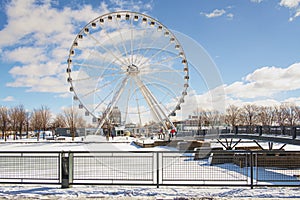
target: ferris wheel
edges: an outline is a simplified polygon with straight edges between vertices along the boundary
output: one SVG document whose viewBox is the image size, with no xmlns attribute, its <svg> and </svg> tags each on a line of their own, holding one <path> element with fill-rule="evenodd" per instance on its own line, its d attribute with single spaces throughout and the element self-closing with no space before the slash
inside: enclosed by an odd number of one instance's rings
<svg viewBox="0 0 300 200">
<path fill-rule="evenodd" d="M 135 124 L 139 126 L 155 122 L 160 124 L 165 130 L 174 127 L 171 119 L 181 108 L 181 104 L 184 103 L 184 98 L 187 94 L 189 75 L 188 63 L 185 54 L 181 45 L 173 33 L 165 26 L 154 18 L 141 13 L 125 11 L 107 13 L 91 21 L 76 35 L 69 52 L 67 72 L 70 85 L 70 90 L 74 95 L 73 99 L 79 102 L 79 107 L 85 110 L 85 115 L 89 115 L 93 117 L 94 121 L 98 122 L 100 127 L 110 118 L 112 111 L 117 109 L 120 114 L 120 119 L 118 124 Z"/>
</svg>

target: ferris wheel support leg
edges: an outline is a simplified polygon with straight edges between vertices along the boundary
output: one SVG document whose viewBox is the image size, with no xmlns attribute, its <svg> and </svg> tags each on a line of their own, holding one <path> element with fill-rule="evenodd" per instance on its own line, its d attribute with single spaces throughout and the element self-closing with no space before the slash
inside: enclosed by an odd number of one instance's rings
<svg viewBox="0 0 300 200">
<path fill-rule="evenodd" d="M 171 126 L 173 128 L 175 128 L 174 124 L 173 124 L 169 118 L 162 109 L 159 105 L 158 101 L 156 99 L 149 89 L 147 87 L 139 78 L 136 78 L 135 80 L 140 88 L 144 97 L 145 98 L 147 103 L 157 118 L 162 124 L 165 130 L 168 130 L 168 128 L 165 122 L 164 121 L 168 122 Z M 163 118 L 164 116 L 165 120 Z"/>
<path fill-rule="evenodd" d="M 154 100 L 150 98 L 149 94 L 145 88 L 145 86 L 143 85 L 139 88 L 141 88 L 141 91 L 147 103 L 151 109 L 152 113 L 154 114 L 158 121 L 162 122 L 163 125 L 166 130 L 167 130 L 167 127 L 165 123 L 163 123 L 163 119 L 159 112 L 155 106 L 155 102 L 152 101 Z"/>
<path fill-rule="evenodd" d="M 166 114 L 159 105 L 156 99 L 153 94 L 149 91 L 147 87 L 145 87 L 145 88 L 150 96 L 153 100 L 157 106 L 157 107 L 164 117 L 167 123 L 168 122 L 172 128 L 175 128 L 174 124 L 172 122 Z"/>
<path fill-rule="evenodd" d="M 107 108 L 103 113 L 103 115 L 100 119 L 99 124 L 97 129 L 96 134 L 97 135 L 101 129 L 105 121 L 109 116 L 113 108 L 119 100 L 120 97 L 124 90 L 128 80 L 128 78 L 127 75 L 123 80 L 121 85 L 120 83 L 120 88 L 118 90 L 115 94 L 112 100 L 109 104 Z"/>
</svg>

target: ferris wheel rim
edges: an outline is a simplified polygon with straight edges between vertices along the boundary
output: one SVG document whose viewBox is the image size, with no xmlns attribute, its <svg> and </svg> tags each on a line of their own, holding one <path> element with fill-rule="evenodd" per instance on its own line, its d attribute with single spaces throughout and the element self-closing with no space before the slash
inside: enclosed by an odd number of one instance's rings
<svg viewBox="0 0 300 200">
<path fill-rule="evenodd" d="M 159 26 L 157 27 L 162 27 L 162 29 L 167 30 L 168 34 L 171 34 L 170 38 L 173 38 L 175 43 L 180 45 L 179 46 L 180 51 L 180 56 L 183 58 L 181 62 L 185 62 L 184 71 L 185 69 L 186 82 L 183 88 L 181 97 L 180 97 L 178 102 L 174 109 L 169 113 L 168 112 L 168 117 L 172 116 L 173 113 L 176 112 L 177 108 L 176 107 L 183 103 L 184 96 L 188 95 L 187 94 L 188 83 L 189 75 L 188 63 L 183 49 L 182 46 L 179 41 L 176 37 L 174 33 L 171 31 L 163 24 L 156 19 L 148 15 L 142 13 L 127 11 L 115 11 L 117 12 L 112 12 L 99 16 L 96 18 L 87 23 L 77 34 L 71 46 L 67 62 L 68 62 L 67 72 L 68 74 L 68 81 L 70 85 L 70 90 L 74 95 L 74 99 L 79 101 L 86 111 L 87 111 L 94 117 L 98 119 L 99 119 L 99 116 L 95 114 L 95 113 L 85 106 L 85 104 L 82 100 L 77 93 L 76 88 L 73 83 L 72 78 L 71 71 L 72 73 L 72 55 L 71 55 L 78 40 L 80 40 L 80 35 L 85 33 L 86 28 L 90 28 L 93 24 L 101 19 L 107 19 L 111 16 L 117 17 L 117 15 L 124 15 L 124 13 L 127 17 L 127 14 L 131 15 L 132 17 L 139 16 L 146 18 L 146 19 L 151 21 L 151 23 L 153 22 Z"/>
</svg>

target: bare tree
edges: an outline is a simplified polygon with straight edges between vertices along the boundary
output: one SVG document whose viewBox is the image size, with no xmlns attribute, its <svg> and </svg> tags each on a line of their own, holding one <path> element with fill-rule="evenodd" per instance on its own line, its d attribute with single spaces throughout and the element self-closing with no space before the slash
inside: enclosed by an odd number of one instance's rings
<svg viewBox="0 0 300 200">
<path fill-rule="evenodd" d="M 284 126 L 287 119 L 287 114 L 288 112 L 286 106 L 283 104 L 279 105 L 281 106 L 275 106 L 275 113 L 276 121 L 277 125 L 282 126 Z"/>
<path fill-rule="evenodd" d="M 232 128 L 238 124 L 240 113 L 241 112 L 240 108 L 234 105 L 230 105 L 226 110 L 225 119 L 225 123 L 226 123 L 232 126 Z"/>
<path fill-rule="evenodd" d="M 40 110 L 38 109 L 34 109 L 33 114 L 32 112 L 31 120 L 30 118 L 32 128 L 37 131 L 37 141 L 39 141 L 40 135 L 40 130 L 42 129 L 43 125 L 41 114 Z"/>
<path fill-rule="evenodd" d="M 64 115 L 60 113 L 57 115 L 56 115 L 51 124 L 51 128 L 53 132 L 55 132 L 57 128 L 63 128 L 67 127 L 65 121 Z"/>
<path fill-rule="evenodd" d="M 39 110 L 41 118 L 42 128 L 43 132 L 44 130 L 43 139 L 45 139 L 44 136 L 45 136 L 45 132 L 50 126 L 51 114 L 50 109 L 46 106 L 42 105 L 40 109 Z"/>
<path fill-rule="evenodd" d="M 197 107 L 197 109 L 193 111 L 193 115 L 192 117 L 194 122 L 195 120 L 196 124 L 192 124 L 197 126 L 198 135 L 199 134 L 201 129 L 202 129 L 202 127 L 205 123 L 206 117 L 205 119 L 206 115 L 205 117 L 205 111 L 201 108 Z"/>
<path fill-rule="evenodd" d="M 20 105 L 16 107 L 17 111 L 17 125 L 18 131 L 20 135 L 20 139 L 22 139 L 22 132 L 25 125 L 26 119 L 26 113 L 25 109 L 23 105 Z"/>
<path fill-rule="evenodd" d="M 213 110 L 208 110 L 204 112 L 205 117 L 205 121 L 213 128 L 217 125 L 220 124 L 221 119 L 221 115 L 219 111 Z"/>
<path fill-rule="evenodd" d="M 298 106 L 296 106 L 295 109 L 297 120 L 296 121 L 296 125 L 299 125 L 300 121 L 300 107 Z"/>
<path fill-rule="evenodd" d="M 26 129 L 26 137 L 29 138 L 29 132 L 30 122 L 31 112 L 27 111 L 26 114 L 26 119 L 25 123 Z"/>
<path fill-rule="evenodd" d="M 71 107 L 63 110 L 64 115 L 65 119 L 65 122 L 66 126 L 70 128 L 70 132 L 72 137 L 73 142 L 74 141 L 76 130 L 77 128 L 81 126 L 82 128 L 84 125 L 84 121 L 83 119 L 76 110 L 72 107 Z"/>
<path fill-rule="evenodd" d="M 56 116 L 53 121 L 52 123 L 52 127 L 55 129 L 57 128 L 61 128 L 66 127 L 65 119 L 64 115 L 60 113 L 61 114 L 56 115 Z"/>
<path fill-rule="evenodd" d="M 10 107 L 9 114 L 11 129 L 13 131 L 14 135 L 13 139 L 16 140 L 17 138 L 18 121 L 18 107 L 12 107 L 11 109 Z"/>
<path fill-rule="evenodd" d="M 257 123 L 263 126 L 272 125 L 275 121 L 275 112 L 274 107 L 268 106 L 260 106 L 259 109 L 257 119 Z"/>
<path fill-rule="evenodd" d="M 257 122 L 258 110 L 258 106 L 257 106 L 253 104 L 248 104 L 244 106 L 243 105 L 241 112 L 241 118 L 240 118 L 243 123 L 244 121 L 244 125 L 247 125 L 252 126 L 256 124 Z"/>
<path fill-rule="evenodd" d="M 9 122 L 9 110 L 5 107 L 0 107 L 0 126 L 2 133 L 2 140 L 3 138 L 6 142 L 7 137 L 6 136 L 6 132 L 8 128 Z"/>
<path fill-rule="evenodd" d="M 288 103 L 283 105 L 285 109 L 284 108 L 286 119 L 286 125 L 292 126 L 296 125 L 298 119 L 297 114 L 298 116 L 298 110 L 297 112 L 298 107 L 294 104 L 292 103 Z"/>
</svg>

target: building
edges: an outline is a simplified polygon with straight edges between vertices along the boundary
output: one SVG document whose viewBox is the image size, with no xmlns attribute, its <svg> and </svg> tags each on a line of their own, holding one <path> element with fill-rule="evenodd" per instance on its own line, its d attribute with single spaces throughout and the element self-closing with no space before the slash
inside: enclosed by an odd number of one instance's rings
<svg viewBox="0 0 300 200">
<path fill-rule="evenodd" d="M 94 135 L 97 130 L 96 128 L 76 128 L 75 138 L 76 137 L 83 137 L 89 135 Z M 71 133 L 70 128 L 57 128 L 55 131 L 56 136 L 72 137 Z"/>
<path fill-rule="evenodd" d="M 116 126 L 122 125 L 121 124 L 121 113 L 118 107 L 117 106 L 113 107 L 113 108 L 109 117 L 111 124 L 115 125 Z"/>
</svg>

